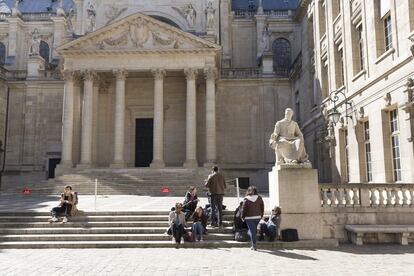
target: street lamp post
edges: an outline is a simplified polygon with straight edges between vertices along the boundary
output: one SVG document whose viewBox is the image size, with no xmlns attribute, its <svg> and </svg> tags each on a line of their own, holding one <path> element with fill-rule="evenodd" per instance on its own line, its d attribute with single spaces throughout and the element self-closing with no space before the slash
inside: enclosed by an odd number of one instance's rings
<svg viewBox="0 0 414 276">
<path fill-rule="evenodd" d="M 352 108 L 352 103 L 348 101 L 347 97 L 343 91 L 334 91 L 330 93 L 329 97 L 329 101 L 333 104 L 333 108 L 327 113 L 327 119 L 330 121 L 335 125 L 340 121 L 341 117 L 341 112 L 339 112 L 338 107 L 338 103 L 342 97 L 344 102 L 345 108 L 345 116 L 347 124 L 348 122 L 348 118 L 352 118 L 352 114 L 351 116 L 348 112 L 348 106 Z"/>
</svg>

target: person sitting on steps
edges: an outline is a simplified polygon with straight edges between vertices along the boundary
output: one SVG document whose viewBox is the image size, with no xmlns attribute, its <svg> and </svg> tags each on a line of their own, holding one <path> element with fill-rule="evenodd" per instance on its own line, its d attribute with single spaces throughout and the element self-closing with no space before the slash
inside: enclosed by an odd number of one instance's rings
<svg viewBox="0 0 414 276">
<path fill-rule="evenodd" d="M 260 233 L 260 237 L 259 240 L 263 242 L 265 234 L 268 237 L 270 242 L 272 242 L 278 237 L 281 221 L 281 208 L 276 206 L 272 209 L 272 213 L 270 217 L 266 220 L 261 220 L 259 224 Z"/>
<path fill-rule="evenodd" d="M 192 230 L 194 241 L 198 241 L 202 242 L 203 240 L 203 234 L 204 234 L 207 227 L 207 218 L 202 207 L 200 206 L 196 208 L 196 209 L 192 216 L 193 222 Z"/>
<path fill-rule="evenodd" d="M 48 220 L 50 223 L 57 222 L 59 221 L 58 217 L 63 217 L 62 223 L 66 223 L 68 220 L 68 216 L 73 216 L 76 214 L 77 210 L 76 206 L 77 204 L 77 192 L 73 193 L 72 191 L 72 187 L 68 185 L 64 187 L 64 191 L 61 195 L 60 198 L 60 202 L 59 206 L 53 208 L 51 211 L 52 218 Z"/>
<path fill-rule="evenodd" d="M 177 244 L 184 243 L 184 239 L 183 236 L 186 232 L 185 227 L 186 224 L 184 212 L 183 214 L 182 209 L 182 203 L 178 202 L 175 205 L 175 210 L 170 212 L 169 217 L 169 223 L 171 231 L 172 236 L 172 242 Z"/>
<path fill-rule="evenodd" d="M 193 186 L 191 186 L 185 196 L 185 198 L 183 204 L 183 211 L 185 214 L 186 220 L 188 220 L 195 211 L 198 203 L 199 201 L 197 193 L 197 188 Z"/>
</svg>

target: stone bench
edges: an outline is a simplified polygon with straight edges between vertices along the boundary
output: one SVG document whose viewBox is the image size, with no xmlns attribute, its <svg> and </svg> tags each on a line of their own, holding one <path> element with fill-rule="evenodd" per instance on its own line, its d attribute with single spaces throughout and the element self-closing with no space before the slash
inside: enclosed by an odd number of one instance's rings
<svg viewBox="0 0 414 276">
<path fill-rule="evenodd" d="M 410 233 L 414 233 L 414 225 L 345 225 L 345 229 L 350 235 L 352 243 L 359 245 L 363 244 L 363 239 L 364 234 L 373 233 L 382 233 L 397 234 L 399 238 L 400 245 L 408 245 L 408 237 Z"/>
</svg>

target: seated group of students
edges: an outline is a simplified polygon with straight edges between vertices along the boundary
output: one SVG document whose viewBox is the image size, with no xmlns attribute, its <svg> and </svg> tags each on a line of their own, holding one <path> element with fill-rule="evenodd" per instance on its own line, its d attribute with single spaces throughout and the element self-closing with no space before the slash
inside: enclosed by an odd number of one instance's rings
<svg viewBox="0 0 414 276">
<path fill-rule="evenodd" d="M 266 238 L 271 242 L 279 238 L 279 232 L 281 221 L 281 208 L 277 206 L 273 208 L 270 216 L 265 218 L 264 215 L 264 204 L 255 187 L 251 186 L 248 190 L 245 198 L 236 209 L 234 213 L 234 224 L 233 228 L 234 240 L 239 241 L 247 241 L 250 239 L 252 245 L 251 249 L 256 250 L 256 238 L 258 232 L 259 234 L 259 240 L 262 241 Z M 172 236 L 172 242 L 179 244 L 184 242 L 185 237 L 190 241 L 203 241 L 203 235 L 208 234 L 207 225 L 209 214 L 209 205 L 204 209 L 198 205 L 199 201 L 197 194 L 197 189 L 191 186 L 186 195 L 183 203 L 177 202 L 169 214 L 169 226 L 167 233 Z M 191 232 L 186 230 L 186 222 L 192 220 Z M 216 225 L 213 220 L 210 225 Z"/>
</svg>

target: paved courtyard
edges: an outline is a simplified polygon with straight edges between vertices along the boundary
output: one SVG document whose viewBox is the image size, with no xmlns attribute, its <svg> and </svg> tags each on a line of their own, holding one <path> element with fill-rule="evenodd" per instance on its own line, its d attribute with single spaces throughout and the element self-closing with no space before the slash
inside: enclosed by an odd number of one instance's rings
<svg viewBox="0 0 414 276">
<path fill-rule="evenodd" d="M 51 250 L 6 250 L 0 251 L 0 275 L 146 275 L 150 276 L 155 275 L 337 275 L 413 275 L 414 261 L 414 246 L 403 247 L 396 245 L 375 245 L 359 247 L 346 245 L 332 250 L 261 250 L 254 252 L 247 249 L 133 249 L 117 249 Z"/>
</svg>

